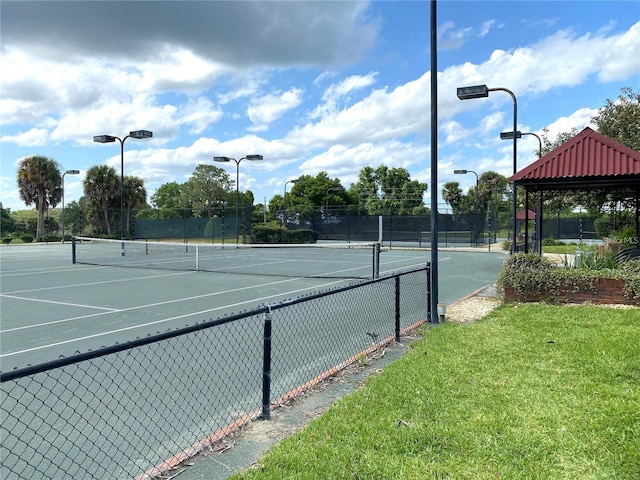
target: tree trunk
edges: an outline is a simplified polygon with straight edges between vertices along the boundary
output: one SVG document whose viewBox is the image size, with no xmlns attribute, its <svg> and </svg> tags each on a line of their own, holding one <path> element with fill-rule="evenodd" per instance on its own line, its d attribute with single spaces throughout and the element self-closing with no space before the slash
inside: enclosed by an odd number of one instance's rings
<svg viewBox="0 0 640 480">
<path fill-rule="evenodd" d="M 108 219 L 108 215 L 107 202 L 105 201 L 103 201 L 103 206 L 104 218 L 107 231 L 107 235 L 110 235 L 110 224 Z"/>
<path fill-rule="evenodd" d="M 44 191 L 38 191 L 38 213 L 36 233 L 36 241 L 40 241 L 43 235 L 44 225 Z"/>
</svg>

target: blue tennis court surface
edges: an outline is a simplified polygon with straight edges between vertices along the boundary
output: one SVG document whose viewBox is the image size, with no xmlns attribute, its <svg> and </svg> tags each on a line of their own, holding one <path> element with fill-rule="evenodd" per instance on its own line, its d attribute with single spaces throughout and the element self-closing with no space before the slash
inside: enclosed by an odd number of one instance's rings
<svg viewBox="0 0 640 480">
<path fill-rule="evenodd" d="M 1 302 L 0 307 L 0 358 L 2 371 L 39 363 L 80 352 L 195 323 L 266 304 L 270 304 L 355 281 L 351 279 L 217 273 L 197 271 L 181 271 L 71 264 L 71 243 L 43 245 L 13 245 L 0 247 Z M 441 251 L 439 255 L 439 301 L 450 303 L 494 281 L 505 255 L 482 252 Z M 430 251 L 394 249 L 382 252 L 380 260 L 380 275 L 402 269 L 424 266 L 430 259 Z"/>
</svg>

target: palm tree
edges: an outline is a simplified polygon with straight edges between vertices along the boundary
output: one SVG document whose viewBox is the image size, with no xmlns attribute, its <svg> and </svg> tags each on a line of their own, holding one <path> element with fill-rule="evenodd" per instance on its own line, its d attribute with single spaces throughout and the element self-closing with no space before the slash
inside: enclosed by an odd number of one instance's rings
<svg viewBox="0 0 640 480">
<path fill-rule="evenodd" d="M 144 186 L 144 181 L 142 178 L 134 176 L 124 176 L 124 205 L 126 209 L 126 227 L 128 232 L 130 225 L 130 214 L 132 209 L 136 209 L 142 206 L 146 205 L 147 192 Z"/>
<path fill-rule="evenodd" d="M 35 202 L 38 215 L 36 230 L 36 239 L 40 240 L 43 234 L 44 228 L 44 214 L 50 207 L 54 208 L 62 198 L 62 178 L 59 166 L 55 160 L 43 156 L 35 155 L 24 158 L 20 161 L 18 169 L 17 182 L 20 189 L 20 197 L 25 203 L 28 206 Z"/>
<path fill-rule="evenodd" d="M 444 185 L 442 193 L 443 200 L 450 205 L 455 215 L 462 201 L 463 197 L 462 191 L 459 186 L 459 182 L 451 181 L 453 182 L 448 182 Z"/>
<path fill-rule="evenodd" d="M 106 165 L 99 165 L 90 168 L 87 172 L 84 182 L 84 192 L 86 196 L 90 198 L 92 202 L 99 206 L 102 211 L 107 234 L 111 234 L 111 224 L 108 213 L 109 201 L 118 197 L 120 190 L 119 178 L 114 168 Z"/>
</svg>

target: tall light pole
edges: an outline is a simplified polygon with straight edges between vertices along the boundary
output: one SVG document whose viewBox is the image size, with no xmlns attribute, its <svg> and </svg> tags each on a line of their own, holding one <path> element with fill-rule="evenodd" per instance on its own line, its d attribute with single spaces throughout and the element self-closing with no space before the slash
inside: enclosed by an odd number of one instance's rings
<svg viewBox="0 0 640 480">
<path fill-rule="evenodd" d="M 290 179 L 292 180 L 288 180 L 284 183 L 283 192 L 283 201 L 282 222 L 280 223 L 279 242 L 283 241 L 282 240 L 282 229 L 284 222 L 285 224 L 287 213 L 286 198 L 287 188 L 287 184 L 291 183 L 293 184 L 297 183 L 300 179 Z"/>
<path fill-rule="evenodd" d="M 536 134 L 532 132 L 510 131 L 512 132 L 500 132 L 500 140 L 518 139 L 525 135 L 535 136 L 539 142 L 538 156 L 539 160 L 542 156 L 542 139 Z M 528 253 L 528 240 L 529 236 L 528 231 L 528 213 L 529 209 L 528 204 L 528 194 L 527 196 L 527 204 L 525 208 L 526 212 L 525 231 L 525 253 Z M 535 222 L 536 224 L 536 229 L 539 239 L 541 238 L 542 219 L 536 216 Z M 542 244 L 539 240 L 538 246 L 539 254 L 542 254 Z M 540 211 L 542 211 L 542 194 L 541 192 L 540 201 Z"/>
<path fill-rule="evenodd" d="M 475 175 L 476 179 L 476 188 L 475 197 L 474 208 L 477 212 L 477 200 L 479 184 L 479 179 L 478 175 L 475 171 L 464 169 L 457 169 L 452 173 L 457 174 L 465 174 L 472 173 Z"/>
<path fill-rule="evenodd" d="M 539 135 L 535 133 L 531 132 L 524 132 L 516 131 L 515 138 L 521 138 L 522 136 L 529 135 L 534 136 L 537 138 L 539 145 L 538 158 L 542 158 L 542 141 Z M 500 140 L 510 140 L 514 138 L 513 132 L 500 132 Z"/>
<path fill-rule="evenodd" d="M 325 209 L 327 213 L 328 211 L 328 200 L 329 192 L 339 190 L 343 190 L 345 189 L 341 186 L 337 186 L 335 187 L 331 187 L 326 190 L 325 197 Z"/>
<path fill-rule="evenodd" d="M 488 97 L 490 92 L 497 91 L 503 91 L 509 94 L 513 100 L 513 131 L 517 132 L 517 100 L 515 94 L 510 90 L 502 87 L 488 88 L 487 85 L 474 85 L 476 86 L 457 87 L 457 95 L 460 100 L 465 100 Z M 513 222 L 512 243 L 510 253 L 513 254 L 516 250 L 516 244 L 517 238 L 516 234 L 517 222 L 516 218 L 517 212 L 517 185 L 513 181 Z M 514 134 L 513 141 L 513 174 L 517 174 L 517 139 Z"/>
<path fill-rule="evenodd" d="M 78 170 L 66 170 L 62 176 L 62 182 L 63 186 L 62 191 L 62 213 L 61 217 L 62 231 L 62 236 L 61 243 L 64 243 L 65 239 L 65 234 L 64 211 L 65 188 L 65 175 L 68 174 L 73 175 L 77 175 L 81 172 Z"/>
<path fill-rule="evenodd" d="M 287 194 L 286 188 L 287 184 L 291 183 L 294 184 L 298 182 L 300 180 L 298 179 L 293 179 L 285 182 L 284 186 L 283 197 L 283 204 L 286 208 L 286 192 Z"/>
<path fill-rule="evenodd" d="M 477 216 L 478 212 L 478 205 L 479 183 L 479 179 L 478 175 L 475 171 L 464 169 L 456 169 L 453 174 L 464 174 L 473 173 L 476 178 L 476 188 L 474 198 L 474 212 Z M 477 241 L 476 230 L 475 226 L 477 221 L 474 219 L 474 235 L 476 238 L 476 247 L 477 245 Z"/>
<path fill-rule="evenodd" d="M 131 131 L 128 135 L 123 138 L 110 135 L 99 135 L 93 137 L 93 141 L 99 143 L 112 143 L 118 140 L 121 148 L 121 160 L 120 183 L 120 236 L 122 241 L 121 246 L 121 253 L 123 257 L 125 255 L 124 244 L 123 239 L 124 241 L 124 143 L 129 138 L 140 139 L 153 138 L 153 132 L 146 130 L 138 130 L 136 131 Z"/>
<path fill-rule="evenodd" d="M 256 161 L 263 160 L 263 155 L 257 154 L 247 155 L 243 157 L 238 160 L 230 157 L 216 156 L 213 157 L 213 161 L 218 162 L 226 163 L 232 161 L 236 163 L 236 196 L 235 200 L 236 218 L 236 229 L 235 227 L 236 244 L 238 244 L 239 230 L 239 166 L 242 160 Z"/>
</svg>

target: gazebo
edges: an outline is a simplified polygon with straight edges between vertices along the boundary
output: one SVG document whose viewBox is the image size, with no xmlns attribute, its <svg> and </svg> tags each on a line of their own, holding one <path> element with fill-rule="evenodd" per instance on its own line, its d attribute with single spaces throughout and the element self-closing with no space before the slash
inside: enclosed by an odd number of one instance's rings
<svg viewBox="0 0 640 480">
<path fill-rule="evenodd" d="M 529 194 L 540 191 L 540 217 L 542 217 L 542 202 L 545 191 L 590 191 L 597 190 L 606 192 L 624 189 L 629 191 L 635 202 L 636 245 L 640 237 L 640 152 L 611 139 L 587 127 L 571 139 L 512 176 L 508 180 L 525 189 L 526 197 L 525 213 L 529 213 Z M 538 231 L 538 249 L 541 254 L 542 231 Z M 529 252 L 528 235 L 525 235 L 524 251 Z"/>
</svg>

